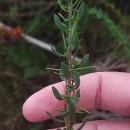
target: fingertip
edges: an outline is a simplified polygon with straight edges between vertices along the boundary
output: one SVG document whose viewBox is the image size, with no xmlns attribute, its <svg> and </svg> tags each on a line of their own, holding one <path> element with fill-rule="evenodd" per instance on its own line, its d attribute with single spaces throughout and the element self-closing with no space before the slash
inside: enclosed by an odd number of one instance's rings
<svg viewBox="0 0 130 130">
<path fill-rule="evenodd" d="M 37 92 L 28 98 L 23 105 L 22 112 L 23 110 L 23 115 L 28 121 L 33 122 L 37 122 L 49 119 L 49 117 L 46 112 L 47 111 L 53 115 L 54 116 L 58 115 L 58 112 L 55 110 L 63 110 L 64 104 L 63 106 L 64 102 L 60 101 L 57 100 L 54 96 L 52 92 L 52 86 L 55 86 L 60 92 L 62 94 L 64 93 L 64 89 L 63 86 L 64 86 L 63 82 L 59 82 L 61 83 L 57 83 L 44 88 L 41 90 Z"/>
<path fill-rule="evenodd" d="M 36 100 L 35 95 L 34 97 L 35 94 L 32 95 L 32 96 L 27 99 L 23 105 L 22 112 L 23 110 L 23 115 L 25 118 L 26 119 L 31 122 L 41 121 L 43 118 L 41 114 L 38 114 L 39 111 L 38 112 L 39 107 Z M 37 114 L 35 114 L 36 112 Z"/>
</svg>

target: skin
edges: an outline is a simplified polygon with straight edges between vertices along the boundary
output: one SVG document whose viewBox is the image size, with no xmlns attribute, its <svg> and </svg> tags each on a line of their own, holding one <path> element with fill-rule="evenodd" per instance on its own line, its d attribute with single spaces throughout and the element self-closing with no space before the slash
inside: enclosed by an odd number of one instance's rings
<svg viewBox="0 0 130 130">
<path fill-rule="evenodd" d="M 83 107 L 90 111 L 98 108 L 99 109 L 106 110 L 117 113 L 125 115 L 130 116 L 130 74 L 128 73 L 112 72 L 98 72 L 96 73 L 87 74 L 82 76 L 81 75 L 80 81 L 81 79 L 80 89 L 81 93 L 81 97 L 78 104 Z M 49 118 L 45 111 L 47 111 L 53 115 L 54 116 L 58 115 L 58 113 L 54 110 L 63 110 L 64 102 L 62 101 L 58 101 L 54 96 L 52 92 L 52 86 L 56 87 L 62 95 L 65 91 L 65 86 L 64 82 L 60 82 L 55 84 L 46 87 L 32 95 L 31 97 L 27 99 L 23 106 L 23 114 L 26 119 L 32 122 L 36 122 L 45 120 Z M 85 124 L 85 126 L 81 129 L 84 130 L 130 130 L 130 120 L 106 120 L 102 121 L 91 121 Z M 78 124 L 74 126 L 77 128 L 79 124 Z"/>
</svg>

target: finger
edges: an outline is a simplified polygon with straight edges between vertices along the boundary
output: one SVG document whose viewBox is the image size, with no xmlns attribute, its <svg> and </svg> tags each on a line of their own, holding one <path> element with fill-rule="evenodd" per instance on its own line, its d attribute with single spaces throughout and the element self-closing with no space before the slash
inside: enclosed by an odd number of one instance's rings
<svg viewBox="0 0 130 130">
<path fill-rule="evenodd" d="M 126 73 L 102 72 L 104 73 L 93 73 L 81 76 L 81 83 L 80 85 L 81 97 L 79 101 L 79 105 L 89 110 L 92 110 L 98 108 L 107 110 L 127 115 L 130 115 L 130 79 L 130 74 Z M 60 101 L 57 100 L 54 96 L 52 92 L 52 86 L 54 86 L 59 90 L 61 94 L 64 94 L 65 90 L 65 86 L 64 82 L 60 82 L 49 86 L 39 91 L 33 95 L 27 100 L 23 106 L 23 113 L 25 117 L 29 120 L 34 122 L 37 121 L 45 120 L 49 118 L 47 114 L 46 115 L 46 111 L 50 112 L 50 113 L 55 116 L 59 114 L 54 110 L 62 110 L 64 105 L 64 102 Z"/>
<path fill-rule="evenodd" d="M 130 128 L 130 120 L 102 120 L 98 121 L 91 121 L 86 123 L 82 129 L 83 130 L 129 130 Z M 82 124 L 76 124 L 78 125 L 74 125 L 74 129 L 76 129 Z M 49 129 L 52 130 L 57 130 L 55 129 Z"/>
</svg>

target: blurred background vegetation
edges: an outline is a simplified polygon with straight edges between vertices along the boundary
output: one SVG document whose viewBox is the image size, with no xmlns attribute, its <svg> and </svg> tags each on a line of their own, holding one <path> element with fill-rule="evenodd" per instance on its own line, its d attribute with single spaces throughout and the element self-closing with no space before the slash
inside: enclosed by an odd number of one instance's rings
<svg viewBox="0 0 130 130">
<path fill-rule="evenodd" d="M 2 32 L 0 30 L 0 130 L 21 130 L 25 129 L 34 130 L 41 130 L 46 129 L 46 127 L 50 125 L 50 122 L 45 121 L 40 123 L 31 123 L 27 121 L 23 118 L 21 109 L 24 102 L 30 95 L 39 90 L 43 88 L 43 86 L 59 81 L 59 78 L 54 74 L 49 71 L 45 70 L 44 67 L 49 66 L 54 67 L 58 67 L 61 60 L 50 53 L 41 48 L 34 45 L 30 44 L 21 38 L 17 41 L 9 40 L 8 38 L 3 41 Z M 129 41 L 130 35 L 130 4 L 129 0 L 84 0 L 86 4 L 86 9 L 84 15 L 80 23 L 79 29 L 81 33 L 80 35 L 82 39 L 80 48 L 79 53 L 79 57 L 82 57 L 86 53 L 90 54 L 90 58 L 88 64 L 96 65 L 97 66 L 95 71 L 114 71 L 129 72 L 130 68 L 129 62 L 130 58 L 130 45 Z M 62 41 L 60 32 L 54 24 L 53 15 L 57 11 L 62 12 L 56 4 L 56 0 L 18 0 L 0 0 L 0 21 L 9 26 L 13 28 L 20 27 L 24 33 L 28 34 L 42 41 L 53 44 L 62 52 Z"/>
</svg>

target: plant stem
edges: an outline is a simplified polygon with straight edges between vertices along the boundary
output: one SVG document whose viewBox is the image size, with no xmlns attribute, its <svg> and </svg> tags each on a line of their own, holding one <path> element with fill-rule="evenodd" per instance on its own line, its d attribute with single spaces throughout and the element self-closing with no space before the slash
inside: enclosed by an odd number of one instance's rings
<svg viewBox="0 0 130 130">
<path fill-rule="evenodd" d="M 72 21 L 71 23 L 72 11 L 72 3 L 73 2 L 69 3 L 69 25 L 68 38 L 68 63 L 69 71 L 72 67 L 71 58 L 72 56 L 71 43 L 72 36 L 71 35 Z M 71 71 L 68 76 L 68 85 L 71 85 Z"/>
<path fill-rule="evenodd" d="M 72 68 L 72 60 L 71 62 L 72 54 L 71 45 L 72 37 L 71 33 L 72 23 L 71 19 L 72 17 L 72 1 L 71 1 L 68 6 L 69 6 L 68 15 L 69 15 L 69 19 L 68 34 L 68 58 L 67 59 L 69 70 Z M 73 130 L 73 123 L 71 115 L 70 115 L 68 111 L 68 114 L 66 118 L 66 124 L 67 130 Z M 66 87 L 69 86 L 73 85 L 72 84 L 71 79 L 72 79 L 72 75 L 71 71 L 70 71 L 67 77 L 68 82 Z M 67 92 L 67 95 L 70 96 L 71 96 L 71 92 Z M 69 104 L 67 101 L 67 107 L 69 110 Z"/>
</svg>

